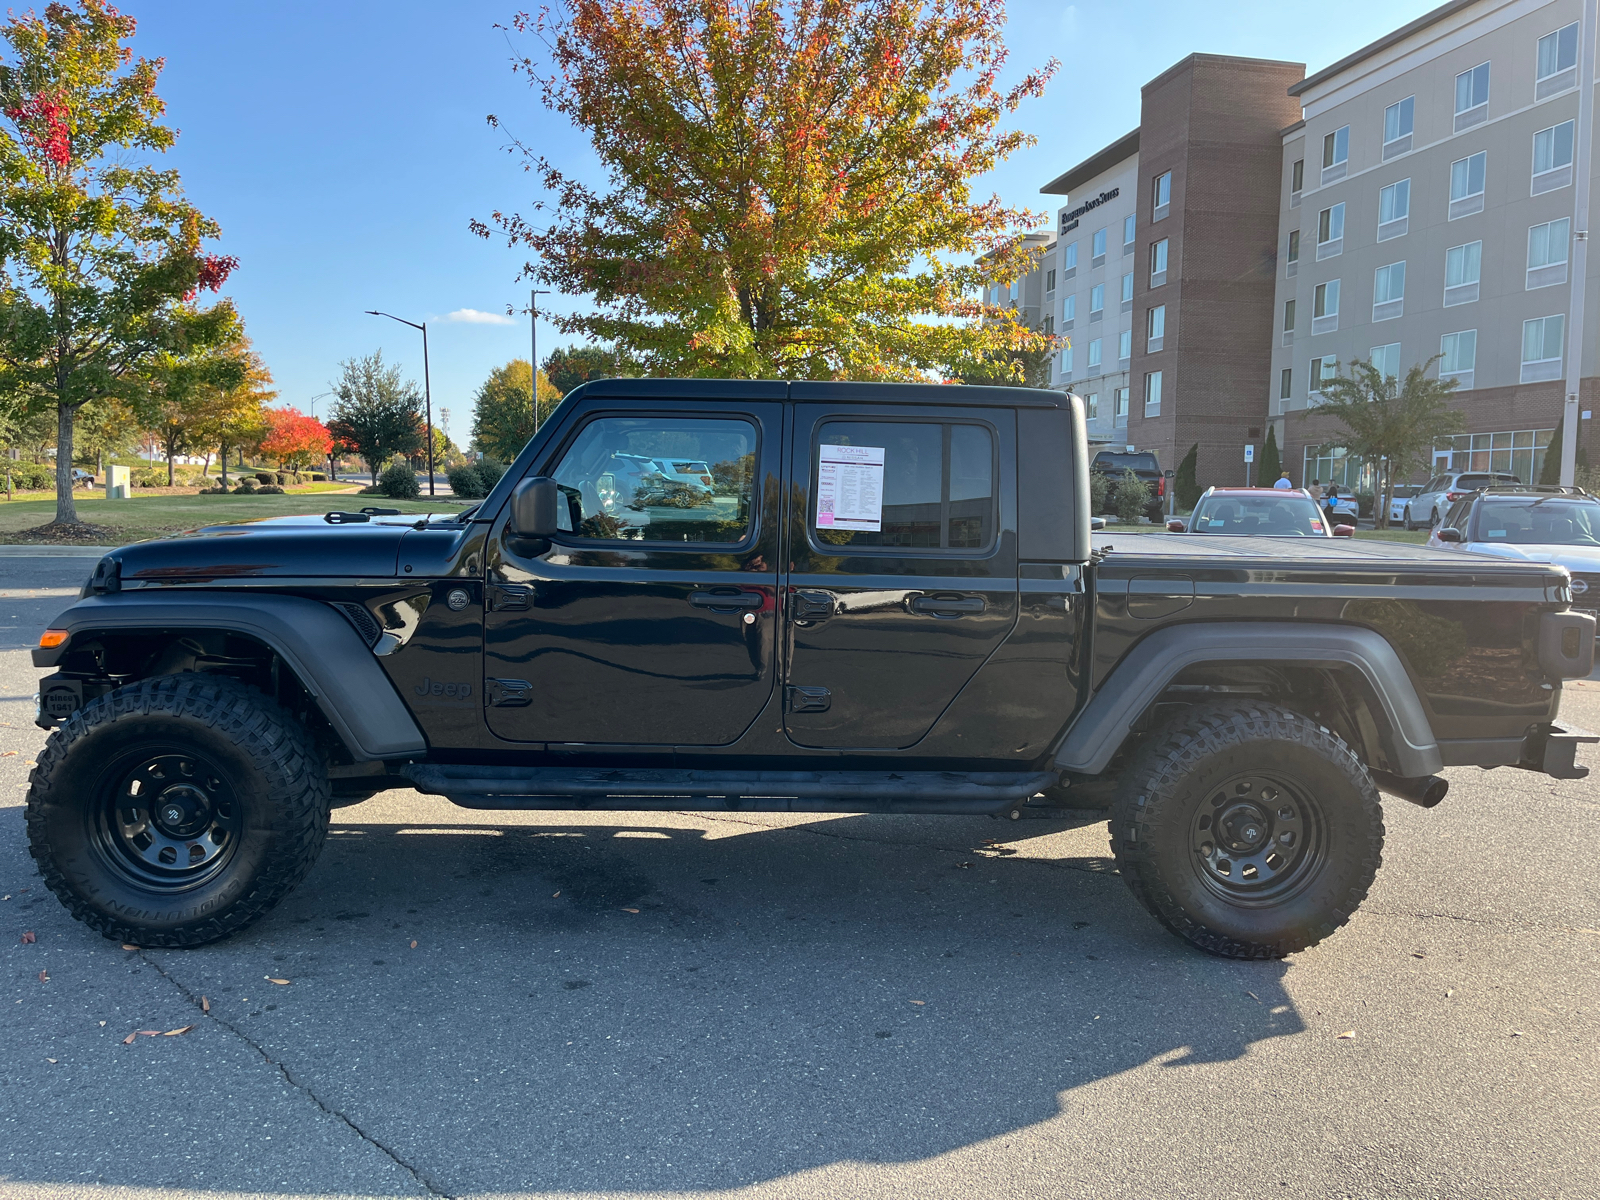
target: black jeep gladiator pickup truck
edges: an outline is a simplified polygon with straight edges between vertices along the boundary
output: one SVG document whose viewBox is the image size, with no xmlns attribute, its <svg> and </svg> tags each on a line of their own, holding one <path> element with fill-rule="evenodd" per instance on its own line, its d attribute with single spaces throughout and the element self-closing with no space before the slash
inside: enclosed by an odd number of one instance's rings
<svg viewBox="0 0 1600 1200">
<path fill-rule="evenodd" d="M 1556 725 L 1562 682 L 1592 670 L 1595 620 L 1570 610 L 1569 574 L 1557 567 L 1334 539 L 1120 536 L 1115 547 L 1090 543 L 1084 414 L 1077 397 L 1030 389 L 809 382 L 603 380 L 573 390 L 486 500 L 465 511 L 422 519 L 362 511 L 211 527 L 110 553 L 40 643 L 40 723 L 55 729 L 31 776 L 27 820 L 31 849 L 49 886 L 77 917 L 109 938 L 157 946 L 196 946 L 249 926 L 305 877 L 325 838 L 331 808 L 405 785 L 478 809 L 713 809 L 1021 815 L 1028 805 L 1111 804 L 1111 846 L 1133 894 L 1166 927 L 1209 952 L 1240 957 L 1280 956 L 1314 944 L 1348 920 L 1374 880 L 1384 837 L 1379 790 L 1430 807 L 1445 793 L 1440 768 L 1473 763 L 1577 778 L 1576 733 Z"/>
</svg>

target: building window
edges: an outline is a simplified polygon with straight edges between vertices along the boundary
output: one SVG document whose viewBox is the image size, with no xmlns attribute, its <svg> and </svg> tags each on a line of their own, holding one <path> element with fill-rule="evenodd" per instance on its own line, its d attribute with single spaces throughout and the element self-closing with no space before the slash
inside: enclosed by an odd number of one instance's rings
<svg viewBox="0 0 1600 1200">
<path fill-rule="evenodd" d="M 1322 158 L 1320 184 L 1326 185 L 1346 175 L 1348 164 L 1349 126 L 1346 125 L 1324 136 L 1322 147 Z"/>
<path fill-rule="evenodd" d="M 1074 323 L 1076 312 L 1076 293 L 1067 294 L 1063 301 L 1063 329 L 1071 329 Z"/>
<path fill-rule="evenodd" d="M 1052 295 L 1056 289 L 1056 269 L 1051 269 L 1046 272 L 1045 292 Z"/>
<path fill-rule="evenodd" d="M 1123 227 L 1123 243 L 1124 253 L 1131 253 L 1136 240 L 1136 220 L 1134 214 L 1130 214 L 1125 217 Z"/>
<path fill-rule="evenodd" d="M 1155 177 L 1152 182 L 1152 221 L 1158 221 L 1163 219 L 1168 215 L 1171 195 L 1171 172 L 1167 171 Z"/>
<path fill-rule="evenodd" d="M 1285 301 L 1283 307 L 1282 339 L 1283 345 L 1289 345 L 1293 342 L 1296 320 L 1297 301 L 1293 297 Z"/>
<path fill-rule="evenodd" d="M 1408 228 L 1410 189 L 1410 179 L 1404 179 L 1380 189 L 1379 202 L 1379 221 L 1376 239 L 1380 242 L 1403 236 Z"/>
<path fill-rule="evenodd" d="M 1374 274 L 1373 321 L 1379 321 L 1393 319 L 1403 315 L 1405 280 L 1405 261 L 1378 267 Z"/>
<path fill-rule="evenodd" d="M 1338 326 L 1340 291 L 1340 280 L 1333 280 L 1315 285 L 1314 294 L 1312 334 L 1322 334 L 1336 330 Z"/>
<path fill-rule="evenodd" d="M 1020 280 L 1013 280 L 1009 285 L 1008 294 L 1008 299 L 1014 307 L 1020 296 Z"/>
<path fill-rule="evenodd" d="M 1473 385 L 1475 366 L 1477 331 L 1474 329 L 1443 334 L 1441 340 L 1439 374 L 1440 379 L 1455 378 L 1460 389 L 1470 389 Z"/>
<path fill-rule="evenodd" d="M 1410 151 L 1412 141 L 1414 110 L 1414 97 L 1408 97 L 1386 108 L 1384 116 L 1384 137 L 1381 157 L 1384 161 Z"/>
<path fill-rule="evenodd" d="M 1090 393 L 1086 398 L 1086 417 L 1091 420 L 1098 419 L 1098 393 Z"/>
<path fill-rule="evenodd" d="M 1477 241 L 1447 249 L 1446 260 L 1444 303 L 1446 307 L 1474 302 L 1479 298 L 1482 254 L 1482 241 Z"/>
<path fill-rule="evenodd" d="M 1529 228 L 1526 280 L 1526 290 L 1565 283 L 1568 276 L 1570 218 L 1563 218 Z"/>
<path fill-rule="evenodd" d="M 1288 236 L 1286 259 L 1286 278 L 1293 278 L 1297 273 L 1298 264 L 1300 253 L 1300 230 L 1291 230 Z"/>
<path fill-rule="evenodd" d="M 1448 219 L 1452 220 L 1479 212 L 1483 210 L 1486 173 L 1486 152 L 1480 151 L 1472 156 L 1454 161 L 1451 165 Z"/>
<path fill-rule="evenodd" d="M 1397 342 L 1371 348 L 1369 359 L 1370 365 L 1386 378 L 1399 380 L 1401 343 Z"/>
<path fill-rule="evenodd" d="M 1127 387 L 1114 389 L 1114 423 L 1119 426 L 1125 426 L 1129 415 L 1131 396 L 1131 389 Z"/>
<path fill-rule="evenodd" d="M 1291 171 L 1290 208 L 1299 206 L 1304 179 L 1304 159 L 1293 161 Z"/>
<path fill-rule="evenodd" d="M 1092 236 L 1092 267 L 1103 265 L 1105 258 L 1107 246 L 1107 230 L 1103 227 L 1094 232 Z"/>
<path fill-rule="evenodd" d="M 1121 363 L 1125 365 L 1131 357 L 1131 343 L 1132 333 L 1131 329 L 1120 331 L 1118 356 Z"/>
<path fill-rule="evenodd" d="M 1121 279 L 1121 312 L 1131 312 L 1133 299 L 1134 279 L 1134 274 L 1130 272 L 1123 275 Z"/>
<path fill-rule="evenodd" d="M 1309 384 L 1309 396 L 1321 397 L 1323 385 L 1337 376 L 1337 359 L 1333 356 L 1322 356 L 1310 359 Z"/>
<path fill-rule="evenodd" d="M 1345 217 L 1345 204 L 1341 202 L 1321 211 L 1318 217 L 1318 240 L 1316 258 L 1318 262 L 1339 255 L 1342 251 L 1342 241 Z"/>
<path fill-rule="evenodd" d="M 1162 350 L 1164 343 L 1165 317 L 1165 305 L 1158 305 L 1149 309 L 1147 313 L 1147 352 L 1154 353 Z"/>
<path fill-rule="evenodd" d="M 1538 39 L 1536 59 L 1536 103 L 1575 86 L 1579 38 L 1579 24 L 1575 22 Z"/>
<path fill-rule="evenodd" d="M 1150 246 L 1150 287 L 1162 286 L 1166 281 L 1168 262 L 1168 253 L 1169 239 L 1161 239 Z"/>
<path fill-rule="evenodd" d="M 1158 371 L 1145 374 L 1144 387 L 1144 417 L 1159 417 L 1162 397 L 1162 372 Z"/>
<path fill-rule="evenodd" d="M 1063 377 L 1070 377 L 1074 369 L 1074 347 L 1070 343 L 1060 351 L 1060 370 Z"/>
<path fill-rule="evenodd" d="M 1570 120 L 1537 132 L 1534 136 L 1531 193 L 1535 195 L 1570 185 L 1572 178 L 1575 121 Z"/>
<path fill-rule="evenodd" d="M 1090 317 L 1091 321 L 1099 319 L 1102 314 L 1104 306 L 1105 284 L 1097 284 L 1091 288 L 1090 297 Z"/>
<path fill-rule="evenodd" d="M 1458 132 L 1483 122 L 1487 117 L 1487 107 L 1489 96 L 1490 64 L 1486 62 L 1456 76 L 1454 132 Z"/>
<path fill-rule="evenodd" d="M 1078 245 L 1076 241 L 1066 246 L 1063 252 L 1062 265 L 1062 280 L 1071 279 L 1075 275 L 1078 259 Z"/>
<path fill-rule="evenodd" d="M 1292 398 L 1292 367 L 1283 367 L 1280 372 L 1280 378 L 1279 399 L 1284 402 L 1283 408 L 1287 408 L 1287 402 Z"/>
<path fill-rule="evenodd" d="M 1554 433 L 1554 429 L 1544 429 L 1457 435 L 1442 439 L 1435 445 L 1434 468 L 1440 471 L 1492 472 L 1516 475 L 1520 479 L 1537 479 L 1541 472 L 1545 455 Z"/>
<path fill-rule="evenodd" d="M 1054 330 L 1054 319 L 1053 314 L 1048 314 L 1043 317 L 1041 331 L 1047 336 L 1053 336 Z"/>
<path fill-rule="evenodd" d="M 1097 338 L 1090 341 L 1088 346 L 1087 369 L 1092 372 L 1101 366 L 1102 354 L 1102 339 Z"/>
<path fill-rule="evenodd" d="M 1520 381 L 1524 383 L 1562 378 L 1565 315 L 1558 314 L 1525 321 L 1523 325 L 1522 357 Z"/>
</svg>

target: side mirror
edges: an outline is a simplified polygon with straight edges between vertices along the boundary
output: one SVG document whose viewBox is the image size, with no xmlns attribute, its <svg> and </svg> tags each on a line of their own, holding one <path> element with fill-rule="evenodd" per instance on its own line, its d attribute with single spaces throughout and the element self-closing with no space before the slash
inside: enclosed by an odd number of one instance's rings
<svg viewBox="0 0 1600 1200">
<path fill-rule="evenodd" d="M 1333 527 L 1332 531 L 1332 535 L 1336 537 L 1353 537 L 1356 531 L 1354 526 L 1346 524 L 1338 524 Z"/>
<path fill-rule="evenodd" d="M 1186 531 L 1186 526 L 1184 521 L 1179 519 L 1169 519 L 1166 523 L 1166 531 L 1176 533 L 1182 533 Z"/>
<path fill-rule="evenodd" d="M 1104 517 L 1096 516 L 1090 517 L 1090 525 L 1091 531 L 1103 531 L 1106 525 L 1106 521 Z"/>
<path fill-rule="evenodd" d="M 1436 532 L 1436 536 L 1439 542 L 1443 543 L 1460 544 L 1463 539 L 1460 531 L 1451 527 L 1441 527 Z"/>
<path fill-rule="evenodd" d="M 519 484 L 512 494 L 510 518 L 508 528 L 513 535 L 526 538 L 547 539 L 557 533 L 558 489 L 554 480 L 548 477 L 534 477 Z"/>
</svg>

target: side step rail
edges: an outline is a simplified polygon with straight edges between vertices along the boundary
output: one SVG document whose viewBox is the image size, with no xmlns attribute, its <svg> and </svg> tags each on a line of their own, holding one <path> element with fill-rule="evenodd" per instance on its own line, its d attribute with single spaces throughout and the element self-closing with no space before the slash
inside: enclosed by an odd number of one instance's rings
<svg viewBox="0 0 1600 1200">
<path fill-rule="evenodd" d="M 683 808 L 755 811 L 924 813 L 992 813 L 1015 806 L 1058 782 L 1058 772 L 754 772 L 611 768 L 532 768 L 410 764 L 399 771 L 422 792 L 441 795 L 464 807 L 491 809 L 571 809 L 666 810 Z"/>
</svg>

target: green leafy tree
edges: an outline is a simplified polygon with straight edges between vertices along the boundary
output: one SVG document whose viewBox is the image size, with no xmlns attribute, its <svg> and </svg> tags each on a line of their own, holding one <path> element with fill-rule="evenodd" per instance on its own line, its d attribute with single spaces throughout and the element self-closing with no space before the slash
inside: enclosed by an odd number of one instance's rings
<svg viewBox="0 0 1600 1200">
<path fill-rule="evenodd" d="M 1435 441 L 1459 432 L 1464 426 L 1463 414 L 1448 408 L 1457 381 L 1428 378 L 1426 373 L 1441 356 L 1436 355 L 1425 363 L 1409 368 L 1403 381 L 1359 359 L 1349 365 L 1348 371 L 1322 384 L 1323 403 L 1300 413 L 1330 419 L 1344 428 L 1342 433 L 1319 448 L 1321 454 L 1339 445 L 1377 467 L 1380 481 L 1374 507 L 1375 524 L 1380 528 L 1387 527 L 1395 482 L 1428 464 Z"/>
<path fill-rule="evenodd" d="M 422 395 L 414 381 L 403 381 L 398 367 L 384 365 L 380 350 L 370 355 L 341 362 L 342 377 L 330 386 L 336 396 L 327 426 L 335 440 L 336 450 L 359 455 L 376 476 L 395 454 L 410 455 L 427 447 Z"/>
<path fill-rule="evenodd" d="M 1283 470 L 1280 453 L 1275 434 L 1275 426 L 1268 424 L 1267 434 L 1258 465 L 1257 486 L 1273 486 Z"/>
<path fill-rule="evenodd" d="M 513 461 L 533 435 L 534 425 L 530 405 L 531 368 L 528 360 L 516 359 L 501 367 L 494 368 L 475 394 L 472 430 L 473 445 L 479 451 L 506 462 Z M 560 401 L 562 395 L 541 370 L 539 377 L 539 425 L 543 424 Z"/>
<path fill-rule="evenodd" d="M 242 367 L 242 376 L 234 386 L 222 386 L 227 380 L 213 380 L 201 405 L 196 436 L 201 445 L 217 448 L 223 488 L 228 485 L 228 460 L 230 453 L 246 448 L 257 449 L 271 431 L 265 406 L 279 394 L 272 387 L 272 377 L 260 356 L 251 349 L 248 339 L 242 338 L 229 348 Z"/>
<path fill-rule="evenodd" d="M 578 181 L 513 139 L 552 198 L 550 210 L 530 217 L 501 213 L 472 227 L 486 238 L 497 231 L 531 256 L 523 274 L 570 295 L 593 295 L 595 311 L 552 318 L 562 330 L 612 344 L 644 374 L 808 378 L 915 379 L 956 377 L 997 352 L 1040 349 L 1049 339 L 1019 322 L 1013 310 L 979 300 L 985 281 L 1025 275 L 1043 248 L 1023 245 L 1023 232 L 1040 217 L 974 193 L 974 182 L 1034 138 L 1000 126 L 1025 99 L 1041 94 L 1055 62 L 998 87 L 1006 62 L 1002 0 L 782 0 L 734 6 L 715 0 L 570 0 L 514 23 L 548 51 L 519 61 L 546 106 L 588 133 L 609 181 L 602 189 Z"/>
<path fill-rule="evenodd" d="M 71 481 L 75 414 L 88 402 L 105 398 L 133 401 L 143 387 L 145 373 L 164 355 L 191 355 L 225 339 L 234 317 L 225 304 L 204 310 L 184 303 L 200 289 L 219 290 L 238 262 L 201 249 L 220 230 L 183 198 L 177 172 L 157 170 L 141 158 L 168 150 L 176 134 L 159 121 L 166 107 L 154 90 L 162 63 L 135 57 L 125 44 L 135 33 L 135 21 L 101 0 L 80 0 L 8 17 L 1 33 L 11 57 L 0 69 L 0 319 L 0 389 L 57 416 L 57 524 L 78 524 Z"/>
<path fill-rule="evenodd" d="M 1194 443 L 1177 468 L 1174 482 L 1177 505 L 1186 511 L 1192 511 L 1204 491 L 1197 479 L 1198 444 Z"/>
<path fill-rule="evenodd" d="M 552 386 L 563 396 L 578 386 L 592 379 L 611 378 L 624 374 L 621 357 L 614 350 L 599 346 L 578 346 L 556 349 L 547 356 L 540 368 Z"/>
<path fill-rule="evenodd" d="M 136 409 L 145 414 L 147 427 L 160 445 L 167 464 L 168 487 L 174 483 L 176 457 L 211 448 L 210 415 L 219 398 L 243 386 L 248 376 L 251 364 L 240 326 L 236 318 L 226 332 L 228 340 L 185 354 L 160 353 L 145 376 L 147 387 L 136 402 Z M 228 311 L 231 315 L 233 306 L 223 301 Z"/>
<path fill-rule="evenodd" d="M 1137 524 L 1145 512 L 1150 500 L 1150 487 L 1130 469 L 1125 469 L 1122 477 L 1118 482 L 1115 500 L 1117 516 L 1122 523 Z"/>
<path fill-rule="evenodd" d="M 963 368 L 958 375 L 962 382 L 971 385 L 1023 386 L 1035 388 L 1049 387 L 1052 349 L 1047 345 L 1026 349 L 1007 349 L 988 352 L 979 360 Z"/>
<path fill-rule="evenodd" d="M 1562 442 L 1565 423 L 1565 418 L 1557 424 L 1551 441 L 1545 450 L 1545 454 L 1537 482 L 1543 485 L 1560 485 L 1561 463 L 1563 452 Z M 1580 443 L 1575 454 L 1575 466 L 1578 472 L 1586 472 L 1589 464 L 1585 449 Z"/>
</svg>

